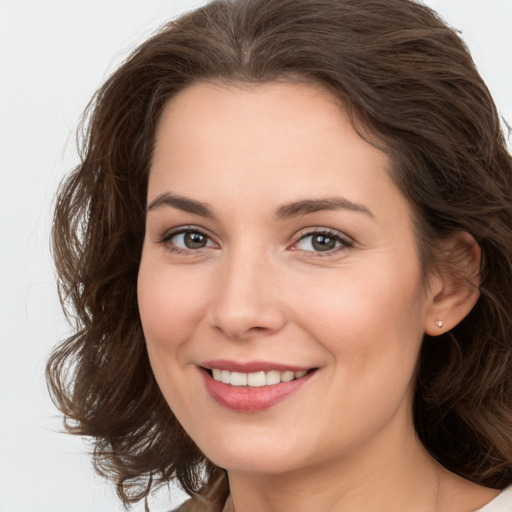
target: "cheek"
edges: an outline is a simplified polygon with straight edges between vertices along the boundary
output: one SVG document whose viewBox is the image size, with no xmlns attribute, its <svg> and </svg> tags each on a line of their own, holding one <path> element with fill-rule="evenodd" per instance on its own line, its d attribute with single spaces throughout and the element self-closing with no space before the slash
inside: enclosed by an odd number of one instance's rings
<svg viewBox="0 0 512 512">
<path fill-rule="evenodd" d="M 298 315 L 302 330 L 306 329 L 329 355 L 331 363 L 326 366 L 325 403 L 320 412 L 316 406 L 309 411 L 310 415 L 318 417 L 319 423 L 333 425 L 341 437 L 356 438 L 378 430 L 399 408 L 409 415 L 417 360 L 423 336 L 422 307 L 422 295 L 414 269 L 402 279 L 392 280 L 387 273 L 379 274 L 368 269 L 364 272 L 352 271 L 343 278 L 343 283 L 320 283 L 314 296 L 307 301 L 301 299 L 302 314 Z M 349 425 L 346 420 L 348 415 L 352 419 Z M 317 292 L 322 288 L 323 294 Z"/>
<path fill-rule="evenodd" d="M 424 307 L 419 268 L 412 265 L 406 268 L 388 263 L 384 265 L 340 271 L 338 280 L 318 280 L 308 296 L 302 298 L 298 292 L 294 297 L 300 297 L 296 317 L 303 329 L 309 330 L 331 355 L 336 360 L 351 371 L 358 378 L 374 374 L 398 370 L 405 373 L 413 371 L 423 336 L 423 325 Z M 387 269 L 382 271 L 374 269 Z"/>
<path fill-rule="evenodd" d="M 171 366 L 179 362 L 180 348 L 195 329 L 203 315 L 203 305 L 204 286 L 198 286 L 203 281 L 199 278 L 195 279 L 183 272 L 171 272 L 170 267 L 160 263 L 151 264 L 143 258 L 140 268 L 138 280 L 138 299 L 140 315 L 149 355 L 155 374 L 158 379 L 159 365 Z M 162 369 L 163 375 L 166 370 Z"/>
<path fill-rule="evenodd" d="M 190 376 L 197 371 L 187 358 L 185 347 L 187 342 L 192 336 L 203 314 L 202 301 L 200 297 L 203 293 L 201 287 L 195 286 L 195 280 L 181 272 L 172 271 L 170 266 L 158 262 L 154 263 L 142 258 L 138 279 L 138 294 L 139 310 L 150 363 L 157 382 L 166 400 L 176 416 L 181 418 L 189 416 L 186 397 L 198 392 L 190 387 Z"/>
<path fill-rule="evenodd" d="M 170 266 L 160 262 L 152 264 L 143 257 L 138 275 L 138 299 L 139 309 L 144 331 L 148 334 L 148 338 L 157 340 L 163 338 L 169 342 L 173 339 L 180 339 L 183 333 L 187 331 L 202 314 L 201 306 L 204 302 L 205 290 L 204 277 L 197 272 L 190 272 L 174 269 Z"/>
</svg>

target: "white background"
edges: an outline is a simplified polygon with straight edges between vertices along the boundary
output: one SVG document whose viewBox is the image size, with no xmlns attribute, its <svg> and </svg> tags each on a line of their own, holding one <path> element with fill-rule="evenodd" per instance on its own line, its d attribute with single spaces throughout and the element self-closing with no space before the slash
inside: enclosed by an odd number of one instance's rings
<svg viewBox="0 0 512 512">
<path fill-rule="evenodd" d="M 45 360 L 52 346 L 65 335 L 67 329 L 57 299 L 48 242 L 53 194 L 62 175 L 77 163 L 74 132 L 81 112 L 94 92 L 128 52 L 161 24 L 176 15 L 204 3 L 198 0 L 0 0 L 0 352 L 0 512 L 113 512 L 122 508 L 111 486 L 93 474 L 85 445 L 81 439 L 59 433 L 61 422 L 47 395 L 43 375 Z M 451 25 L 461 30 L 481 73 L 491 89 L 501 114 L 512 123 L 512 0 L 428 0 L 427 4 L 437 9 Z M 168 510 L 171 506 L 168 495 L 162 493 L 151 502 L 152 512 Z M 181 496 L 174 491 L 173 507 Z"/>
</svg>

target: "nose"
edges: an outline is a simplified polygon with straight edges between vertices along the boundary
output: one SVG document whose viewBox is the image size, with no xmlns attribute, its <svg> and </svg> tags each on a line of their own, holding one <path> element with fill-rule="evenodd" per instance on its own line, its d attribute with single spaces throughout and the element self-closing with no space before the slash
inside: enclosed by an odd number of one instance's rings
<svg viewBox="0 0 512 512">
<path fill-rule="evenodd" d="M 266 255 L 256 251 L 246 250 L 225 258 L 217 275 L 216 288 L 209 312 L 209 323 L 215 329 L 222 332 L 226 337 L 235 340 L 241 340 L 273 334 L 282 329 L 286 322 L 286 318 L 280 294 L 279 273 Z"/>
</svg>

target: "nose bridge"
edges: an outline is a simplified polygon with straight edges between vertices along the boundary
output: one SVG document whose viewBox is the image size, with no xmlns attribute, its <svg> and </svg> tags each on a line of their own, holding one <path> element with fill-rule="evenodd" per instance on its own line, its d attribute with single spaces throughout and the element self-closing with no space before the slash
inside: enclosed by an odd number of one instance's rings
<svg viewBox="0 0 512 512">
<path fill-rule="evenodd" d="M 278 296 L 277 283 L 274 278 L 276 274 L 275 264 L 264 247 L 253 244 L 244 244 L 240 243 L 230 249 L 224 257 L 216 280 L 218 284 L 212 304 L 211 320 L 214 327 L 221 330 L 227 336 L 234 339 L 240 339 L 256 334 L 260 335 L 277 331 L 281 328 L 284 322 L 284 314 Z"/>
</svg>

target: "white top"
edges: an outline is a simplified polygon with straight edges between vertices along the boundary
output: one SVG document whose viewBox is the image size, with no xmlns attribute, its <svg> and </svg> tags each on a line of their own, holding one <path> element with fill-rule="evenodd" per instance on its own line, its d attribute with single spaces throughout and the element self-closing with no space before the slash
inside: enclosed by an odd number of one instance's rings
<svg viewBox="0 0 512 512">
<path fill-rule="evenodd" d="M 496 498 L 489 503 L 483 507 L 474 512 L 512 512 L 512 485 L 502 491 Z"/>
</svg>

